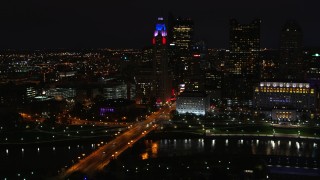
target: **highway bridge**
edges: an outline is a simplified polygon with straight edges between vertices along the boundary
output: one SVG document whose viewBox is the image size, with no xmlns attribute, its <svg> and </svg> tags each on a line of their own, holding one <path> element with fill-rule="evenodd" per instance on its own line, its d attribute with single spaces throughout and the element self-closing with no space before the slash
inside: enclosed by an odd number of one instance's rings
<svg viewBox="0 0 320 180">
<path fill-rule="evenodd" d="M 66 179 L 75 172 L 87 175 L 88 177 L 92 177 L 96 172 L 101 171 L 109 164 L 111 160 L 116 158 L 123 152 L 150 132 L 157 128 L 159 122 L 163 120 L 168 120 L 169 118 L 170 111 L 176 107 L 174 106 L 166 106 L 148 116 L 146 120 L 135 123 L 129 126 L 129 129 L 125 132 L 119 135 L 114 139 L 101 147 L 89 155 L 81 159 L 77 163 L 73 165 L 68 169 L 63 172 L 59 175 L 58 179 Z"/>
</svg>

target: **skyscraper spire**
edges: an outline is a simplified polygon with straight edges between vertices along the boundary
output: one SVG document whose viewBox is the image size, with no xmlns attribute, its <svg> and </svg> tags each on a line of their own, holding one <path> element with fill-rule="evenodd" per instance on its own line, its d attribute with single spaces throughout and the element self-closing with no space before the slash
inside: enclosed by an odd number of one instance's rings
<svg viewBox="0 0 320 180">
<path fill-rule="evenodd" d="M 154 44 L 156 44 L 156 38 L 162 39 L 161 40 L 160 42 L 164 45 L 165 45 L 167 41 L 166 36 L 167 38 L 167 32 L 166 25 L 165 25 L 163 17 L 158 17 L 158 21 L 155 28 L 154 35 L 152 42 Z"/>
</svg>

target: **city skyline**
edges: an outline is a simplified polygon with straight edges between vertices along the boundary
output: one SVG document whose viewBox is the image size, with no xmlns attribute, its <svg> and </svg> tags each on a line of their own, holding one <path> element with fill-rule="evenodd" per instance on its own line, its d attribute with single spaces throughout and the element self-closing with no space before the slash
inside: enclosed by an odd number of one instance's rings
<svg viewBox="0 0 320 180">
<path fill-rule="evenodd" d="M 317 35 L 320 29 L 319 19 L 315 13 L 320 2 L 300 2 L 296 0 L 292 1 L 286 0 L 279 2 L 274 0 L 266 2 L 258 2 L 250 0 L 245 2 L 240 2 L 232 0 L 221 2 L 213 2 L 205 1 L 196 3 L 188 1 L 178 1 L 172 2 L 165 0 L 158 4 L 147 1 L 132 2 L 124 0 L 113 2 L 108 2 L 96 1 L 88 3 L 84 1 L 72 1 L 64 2 L 60 0 L 52 2 L 44 2 L 37 0 L 26 2 L 19 0 L 15 0 L 8 2 L 1 2 L 1 14 L 0 21 L 2 25 L 0 32 L 0 36 L 2 40 L 0 46 L 3 50 L 8 48 L 17 49 L 70 48 L 117 48 L 121 47 L 130 48 L 141 48 L 145 46 L 151 46 L 152 30 L 154 26 L 154 22 L 158 16 L 162 16 L 166 18 L 170 11 L 176 16 L 189 17 L 195 21 L 195 36 L 196 40 L 205 40 L 210 48 L 228 48 L 229 35 L 229 20 L 235 18 L 241 23 L 248 23 L 257 18 L 262 19 L 261 28 L 261 47 L 274 48 L 278 48 L 281 27 L 285 24 L 286 20 L 293 19 L 297 21 L 302 28 L 304 40 L 302 44 L 306 47 L 315 47 L 319 46 L 320 37 Z"/>
<path fill-rule="evenodd" d="M 47 1 L 33 0 L 26 2 L 17 0 L 0 2 L 0 115 L 0 179 L 236 179 L 307 179 L 320 177 L 320 56 L 318 16 L 311 16 L 317 12 L 317 3 L 301 3 L 285 0 L 278 2 L 271 0 L 267 3 L 250 0 L 239 2 L 228 0 L 221 2 L 160 1 L 156 3 L 143 0 L 138 2 L 121 0 L 114 2 L 95 0 L 89 2 L 79 1 Z"/>
</svg>

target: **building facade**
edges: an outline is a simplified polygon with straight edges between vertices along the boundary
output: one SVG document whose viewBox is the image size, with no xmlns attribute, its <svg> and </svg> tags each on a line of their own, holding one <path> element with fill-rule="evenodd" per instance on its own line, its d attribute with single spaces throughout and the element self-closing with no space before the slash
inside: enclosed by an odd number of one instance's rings
<svg viewBox="0 0 320 180">
<path fill-rule="evenodd" d="M 190 62 L 192 60 L 191 51 L 193 42 L 194 32 L 194 23 L 192 19 L 188 18 L 174 17 L 173 16 L 168 19 L 169 28 L 168 30 L 169 42 L 168 46 L 169 50 L 169 66 L 173 71 L 173 78 L 174 86 L 177 87 L 179 83 L 183 83 L 185 75 L 189 73 L 185 70 L 187 70 Z"/>
<path fill-rule="evenodd" d="M 255 109 L 267 115 L 267 117 L 271 118 L 280 122 L 293 122 L 297 120 L 303 120 L 303 116 L 312 117 L 315 112 L 317 108 L 317 96 L 316 89 L 310 86 L 310 83 L 303 83 L 281 82 L 260 82 L 259 86 L 255 87 L 254 94 L 253 102 Z"/>
<path fill-rule="evenodd" d="M 193 21 L 189 18 L 175 18 L 174 23 L 172 30 L 172 40 L 171 44 L 174 44 L 177 49 L 180 50 L 190 50 L 192 43 L 194 32 L 194 25 Z"/>
<path fill-rule="evenodd" d="M 230 22 L 229 57 L 226 61 L 225 66 L 225 74 L 223 87 L 224 89 L 223 97 L 227 98 L 241 102 L 244 104 L 250 104 L 249 102 L 252 98 L 253 87 L 260 73 L 259 57 L 260 51 L 260 26 L 261 20 L 257 19 L 248 24 L 240 24 L 236 19 L 231 19 Z"/>
<path fill-rule="evenodd" d="M 201 92 L 189 92 L 185 91 L 177 97 L 176 104 L 176 109 L 179 114 L 184 114 L 188 113 L 198 115 L 204 115 L 209 111 L 210 105 L 210 100 L 209 96 L 205 93 Z"/>
<path fill-rule="evenodd" d="M 103 90 L 103 94 L 106 99 L 127 99 L 131 100 L 135 99 L 135 91 L 136 93 L 135 85 L 131 84 L 130 83 L 130 88 L 128 88 L 128 84 L 123 82 L 120 83 L 112 84 L 111 83 L 108 87 L 104 87 Z"/>
<path fill-rule="evenodd" d="M 258 60 L 260 47 L 260 26 L 261 20 L 257 19 L 253 21 L 249 24 L 240 24 L 237 20 L 233 19 L 230 22 L 230 37 L 229 41 L 230 49 L 230 56 L 229 61 L 227 64 L 228 71 L 232 74 L 240 74 L 244 75 L 251 74 L 255 74 L 257 69 Z"/>
<path fill-rule="evenodd" d="M 45 91 L 45 95 L 48 96 L 52 96 L 56 99 L 62 100 L 60 99 L 74 98 L 76 95 L 76 90 L 73 88 L 52 88 Z"/>
<path fill-rule="evenodd" d="M 296 80 L 302 80 L 304 77 L 303 71 L 300 70 L 303 69 L 302 54 L 302 44 L 303 36 L 301 28 L 298 23 L 292 20 L 290 20 L 285 23 L 281 30 L 280 39 L 280 55 L 279 68 L 278 77 L 281 78 Z"/>
</svg>

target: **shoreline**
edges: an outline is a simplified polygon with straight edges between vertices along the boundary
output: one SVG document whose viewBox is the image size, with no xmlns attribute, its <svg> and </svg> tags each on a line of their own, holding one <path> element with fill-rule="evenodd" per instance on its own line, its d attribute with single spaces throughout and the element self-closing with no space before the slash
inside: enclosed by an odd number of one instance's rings
<svg viewBox="0 0 320 180">
<path fill-rule="evenodd" d="M 170 131 L 162 132 L 156 131 L 149 134 L 148 133 L 147 139 L 152 138 L 157 139 L 161 139 L 165 138 L 170 139 L 193 138 L 202 138 L 206 139 L 223 138 L 231 138 L 235 139 L 238 138 L 253 139 L 251 138 L 260 139 L 291 139 L 303 141 L 320 141 L 320 137 L 305 136 L 301 136 L 289 134 L 283 134 L 277 133 L 273 135 L 267 134 L 231 134 L 233 133 L 227 134 L 226 133 L 220 134 L 208 134 L 208 135 L 192 132 Z M 55 140 L 50 141 L 28 142 L 22 143 L 24 142 L 14 143 L 15 142 L 9 143 L 11 142 L 5 143 L 0 143 L 0 147 L 3 146 L 10 145 L 8 146 L 29 145 L 33 145 L 52 144 L 52 143 L 56 144 L 68 142 L 75 143 L 79 143 L 79 141 L 83 141 L 94 140 L 102 138 L 107 138 L 104 136 L 95 136 L 91 137 L 87 137 L 75 138 Z"/>
<path fill-rule="evenodd" d="M 293 135 L 287 134 L 277 134 L 273 135 L 267 134 L 220 134 L 213 134 L 207 135 L 198 133 L 190 132 L 183 132 L 169 131 L 167 132 L 153 132 L 149 134 L 146 138 L 147 139 L 153 139 L 151 138 L 157 139 L 161 139 L 165 138 L 170 139 L 193 138 L 202 138 L 206 139 L 223 138 L 231 138 L 235 139 L 239 138 L 252 139 L 252 138 L 259 139 L 290 139 L 302 141 L 316 141 L 316 142 L 320 141 L 320 137 L 304 136 Z"/>
</svg>

